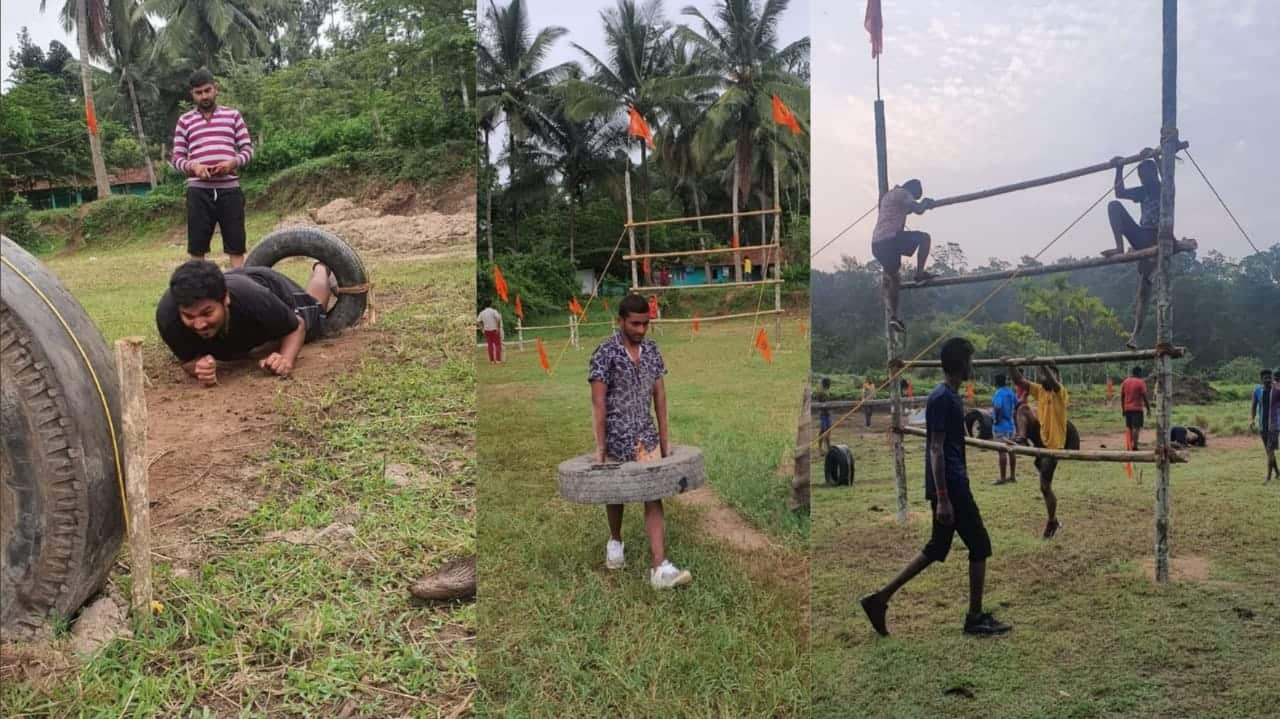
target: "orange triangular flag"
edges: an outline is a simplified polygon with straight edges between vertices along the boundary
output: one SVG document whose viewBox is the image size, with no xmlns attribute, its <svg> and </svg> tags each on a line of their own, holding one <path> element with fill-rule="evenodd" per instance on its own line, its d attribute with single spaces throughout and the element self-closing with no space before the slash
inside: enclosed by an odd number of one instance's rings
<svg viewBox="0 0 1280 719">
<path fill-rule="evenodd" d="M 973 402 L 975 396 L 974 387 L 973 383 L 969 382 L 966 387 L 966 398 Z"/>
<path fill-rule="evenodd" d="M 499 266 L 495 264 L 493 268 L 495 288 L 498 295 L 503 302 L 509 302 L 508 287 Z"/>
<path fill-rule="evenodd" d="M 1126 427 L 1125 438 L 1126 436 L 1126 448 L 1129 452 L 1133 450 L 1132 436 Z M 1126 474 L 1129 479 L 1133 479 L 1133 468 L 1131 462 L 1125 462 L 1125 468 Z"/>
<path fill-rule="evenodd" d="M 1114 396 L 1114 392 L 1113 381 L 1111 377 L 1108 377 L 1107 380 L 1106 391 L 1106 395 L 1109 400 Z"/>
<path fill-rule="evenodd" d="M 647 123 L 637 110 L 633 107 L 628 107 L 629 119 L 629 127 L 628 131 L 630 135 L 644 139 L 648 145 L 650 149 L 655 149 L 650 129 Z"/>
<path fill-rule="evenodd" d="M 756 340 L 755 347 L 761 351 L 761 353 L 766 361 L 771 364 L 772 360 L 772 355 L 765 330 L 762 327 L 758 332 Z"/>
<path fill-rule="evenodd" d="M 699 315 L 696 312 L 693 317 L 692 325 L 692 329 L 695 334 L 699 331 L 700 327 Z"/>
<path fill-rule="evenodd" d="M 642 267 L 643 273 L 647 278 L 650 273 L 650 261 L 647 257 L 642 260 Z"/>
<path fill-rule="evenodd" d="M 772 95 L 772 102 L 773 118 L 775 123 L 783 125 L 791 129 L 793 135 L 801 135 L 801 129 L 796 118 L 791 111 L 782 101 L 777 95 Z"/>
<path fill-rule="evenodd" d="M 548 358 L 541 337 L 536 340 L 540 366 L 546 373 L 550 374 L 550 367 Z"/>
<path fill-rule="evenodd" d="M 731 247 L 736 249 L 740 247 L 738 235 L 734 234 L 731 239 Z"/>
<path fill-rule="evenodd" d="M 584 311 L 575 295 L 568 305 L 569 310 L 574 314 L 579 316 L 583 315 Z"/>
<path fill-rule="evenodd" d="M 515 312 L 516 316 L 522 320 L 524 319 L 524 314 L 520 297 L 517 293 L 515 303 Z"/>
<path fill-rule="evenodd" d="M 87 98 L 85 104 L 86 120 L 91 135 L 98 135 L 98 127 L 94 104 L 92 98 Z"/>
</svg>

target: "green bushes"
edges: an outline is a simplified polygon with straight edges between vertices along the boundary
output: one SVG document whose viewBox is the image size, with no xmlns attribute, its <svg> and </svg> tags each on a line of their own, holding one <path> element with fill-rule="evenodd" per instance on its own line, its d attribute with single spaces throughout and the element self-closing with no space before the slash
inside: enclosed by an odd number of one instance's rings
<svg viewBox="0 0 1280 719">
<path fill-rule="evenodd" d="M 152 225 L 158 222 L 169 224 L 183 221 L 186 200 L 162 195 L 114 195 L 108 199 L 88 204 L 81 218 L 82 243 L 87 246 L 109 242 L 123 242 L 143 233 Z"/>
<path fill-rule="evenodd" d="M 50 238 L 32 221 L 30 205 L 24 197 L 19 195 L 13 197 L 10 203 L 0 208 L 0 233 L 8 237 L 21 246 L 33 253 L 37 253 L 47 250 L 50 244 Z"/>
</svg>

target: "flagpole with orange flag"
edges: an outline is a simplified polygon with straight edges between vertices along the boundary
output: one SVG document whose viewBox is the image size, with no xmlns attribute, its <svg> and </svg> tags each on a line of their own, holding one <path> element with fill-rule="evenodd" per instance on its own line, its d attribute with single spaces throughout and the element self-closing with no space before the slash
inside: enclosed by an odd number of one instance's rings
<svg viewBox="0 0 1280 719">
<path fill-rule="evenodd" d="M 500 299 L 504 302 L 509 302 L 508 286 L 498 264 L 494 264 L 493 269 L 495 289 Z"/>
</svg>

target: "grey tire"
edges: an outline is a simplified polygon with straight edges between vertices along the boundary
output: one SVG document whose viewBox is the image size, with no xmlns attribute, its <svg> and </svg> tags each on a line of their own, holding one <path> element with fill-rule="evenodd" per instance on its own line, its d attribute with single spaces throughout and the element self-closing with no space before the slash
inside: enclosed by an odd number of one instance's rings
<svg viewBox="0 0 1280 719">
<path fill-rule="evenodd" d="M 361 260 L 353 248 L 333 233 L 314 226 L 296 225 L 282 228 L 267 235 L 252 248 L 245 261 L 245 265 L 270 267 L 288 257 L 306 257 L 324 263 L 336 278 L 339 288 L 349 288 L 367 284 L 368 276 Z M 337 294 L 337 301 L 328 311 L 324 329 L 328 335 L 353 326 L 363 315 L 367 305 L 368 293 Z"/>
</svg>

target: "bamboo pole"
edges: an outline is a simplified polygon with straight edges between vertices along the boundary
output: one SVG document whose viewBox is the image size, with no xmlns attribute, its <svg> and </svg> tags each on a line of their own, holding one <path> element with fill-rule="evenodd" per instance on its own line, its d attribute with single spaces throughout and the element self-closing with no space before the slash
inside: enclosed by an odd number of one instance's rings
<svg viewBox="0 0 1280 719">
<path fill-rule="evenodd" d="M 740 281 L 686 285 L 649 286 L 641 287 L 632 287 L 630 291 L 637 292 L 691 289 L 713 287 L 750 286 L 766 284 L 769 285 L 781 283 L 781 280 L 766 279 L 764 280 Z"/>
<path fill-rule="evenodd" d="M 765 209 L 761 210 L 733 212 L 704 215 L 633 222 L 628 220 L 625 227 L 642 227 L 704 220 L 739 218 L 767 214 L 780 213 L 779 209 Z"/>
<path fill-rule="evenodd" d="M 791 489 L 791 511 L 808 515 L 810 511 L 810 465 L 811 403 L 811 390 L 807 382 L 803 390 L 802 405 L 798 420 Z"/>
<path fill-rule="evenodd" d="M 967 202 L 1031 188 L 1052 184 L 1112 169 L 1114 165 L 1109 160 L 1081 168 L 1048 176 L 974 192 L 934 200 L 932 208 Z M 1189 147 L 1189 143 L 1182 142 L 1170 153 L 1171 148 L 1163 147 L 1152 156 L 1159 159 L 1163 154 L 1170 157 L 1180 150 Z M 1148 155 L 1138 153 L 1122 158 L 1125 165 L 1147 159 Z"/>
<path fill-rule="evenodd" d="M 630 161 L 627 157 L 624 174 L 624 181 L 626 204 L 626 225 L 629 241 L 629 255 L 633 257 L 636 255 L 636 241 L 633 220 L 633 213 L 630 172 Z M 633 258 L 630 263 L 632 287 L 639 286 L 637 263 Z"/>
<path fill-rule="evenodd" d="M 622 259 L 627 260 L 650 258 L 657 258 L 683 256 L 725 254 L 745 251 L 741 248 L 724 247 L 720 248 L 706 249 L 664 252 L 658 253 L 642 253 L 634 255 L 625 255 Z M 775 244 L 766 245 L 749 248 L 750 250 L 765 249 L 765 250 L 778 247 L 779 246 Z"/>
<path fill-rule="evenodd" d="M 523 351 L 524 338 L 523 334 L 524 328 L 521 318 L 517 318 L 516 323 L 518 342 L 518 350 Z"/>
<path fill-rule="evenodd" d="M 1072 355 L 1034 356 L 1007 358 L 1007 362 L 999 358 L 977 359 L 972 362 L 974 367 L 1031 366 L 1045 364 L 1065 365 L 1116 362 L 1132 360 L 1157 359 L 1161 353 L 1156 349 L 1146 349 Z M 904 362 L 904 366 L 922 368 L 941 368 L 941 360 L 911 360 Z M 1182 347 L 1174 347 L 1169 350 L 1171 357 L 1183 357 L 1186 350 Z"/>
<path fill-rule="evenodd" d="M 773 209 L 775 213 L 773 223 L 773 232 L 770 247 L 777 249 L 777 255 L 774 262 L 774 279 L 778 281 L 774 288 L 775 309 L 778 313 L 775 317 L 775 334 L 774 341 L 780 345 L 782 339 L 781 334 L 781 266 L 782 262 L 781 241 L 781 226 L 782 216 L 781 212 L 778 150 L 776 140 L 773 144 L 772 160 L 773 164 Z M 768 276 L 768 250 L 765 254 L 766 260 L 761 277 Z"/>
<path fill-rule="evenodd" d="M 835 411 L 847 411 L 869 407 L 874 408 L 892 407 L 894 401 L 890 399 L 881 399 L 877 400 L 841 400 L 812 403 L 815 413 L 822 410 Z M 901 401 L 904 407 L 920 407 L 926 404 L 927 397 L 903 398 Z"/>
<path fill-rule="evenodd" d="M 704 317 L 698 317 L 697 321 L 701 322 L 749 317 L 753 317 L 763 315 L 770 315 L 782 312 L 782 310 L 764 310 L 757 312 L 738 313 Z M 650 323 L 692 323 L 695 318 L 661 318 Z"/>
<path fill-rule="evenodd" d="M 1179 147 L 1176 112 L 1177 48 L 1177 0 L 1163 0 L 1162 110 L 1161 145 L 1161 207 L 1157 233 L 1156 306 L 1157 344 L 1167 346 L 1172 343 L 1171 257 L 1175 253 L 1173 230 L 1175 214 L 1175 148 Z M 1154 576 L 1158 583 L 1168 582 L 1169 545 L 1169 502 L 1170 462 L 1164 459 L 1157 464 L 1154 517 Z M 1157 451 L 1163 458 L 1168 456 L 1172 398 L 1172 375 L 1171 358 L 1161 355 L 1156 363 L 1157 415 Z"/>
<path fill-rule="evenodd" d="M 1037 457 L 1047 457 L 1065 460 L 1099 462 L 1117 462 L 1160 463 L 1159 450 L 1149 451 L 1097 450 L 1082 450 L 1052 449 L 1009 444 L 1002 442 L 965 437 L 966 445 L 981 449 Z M 927 437 L 927 432 L 924 428 L 914 427 L 905 427 L 896 431 L 906 435 Z M 1172 462 L 1187 462 L 1184 455 L 1171 452 Z"/>
<path fill-rule="evenodd" d="M 1074 271 L 1112 265 L 1138 262 L 1145 259 L 1157 257 L 1159 247 L 1153 247 L 1109 257 L 1098 257 L 1040 266 L 1019 268 L 1011 270 L 941 277 L 922 282 L 912 281 L 905 281 L 900 284 L 901 289 L 924 289 L 1009 279 L 1015 277 L 1025 277 Z M 1198 249 L 1198 243 L 1193 239 L 1185 238 L 1175 244 L 1173 252 L 1189 252 Z"/>
<path fill-rule="evenodd" d="M 122 402 L 122 433 L 123 437 L 126 499 L 129 516 L 128 528 L 132 606 L 137 616 L 150 617 L 153 598 L 151 559 L 151 530 L 149 517 L 147 443 L 147 410 L 145 397 L 142 349 L 143 337 L 128 337 L 116 341 L 114 349 Z"/>
</svg>

